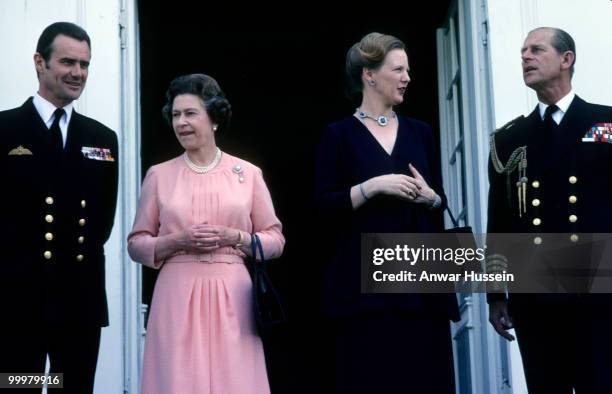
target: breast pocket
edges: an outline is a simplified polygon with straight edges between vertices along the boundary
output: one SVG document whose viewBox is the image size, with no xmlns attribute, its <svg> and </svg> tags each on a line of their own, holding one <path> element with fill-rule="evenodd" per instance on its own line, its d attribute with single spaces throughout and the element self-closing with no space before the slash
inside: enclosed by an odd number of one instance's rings
<svg viewBox="0 0 612 394">
<path fill-rule="evenodd" d="M 585 169 L 594 175 L 600 172 L 609 175 L 609 170 L 612 159 L 612 143 L 604 142 L 581 142 L 579 146 L 577 160 L 580 168 L 584 170 Z"/>
<path fill-rule="evenodd" d="M 579 192 L 583 192 L 588 191 L 588 194 L 601 196 L 608 195 L 612 192 L 612 178 L 610 175 L 610 169 L 612 165 L 612 144 L 605 142 L 581 142 L 577 154 L 572 160 L 575 164 L 574 172 L 578 179 L 578 183 L 576 187 Z"/>
<path fill-rule="evenodd" d="M 31 155 L 8 155 L 4 162 L 5 164 L 5 171 L 10 180 L 12 186 L 17 184 L 25 186 L 26 185 L 32 185 L 38 177 L 37 176 L 39 167 L 39 162 L 35 156 Z"/>
<path fill-rule="evenodd" d="M 102 175 L 109 171 L 113 168 L 114 162 L 98 160 L 84 158 L 84 166 L 91 175 Z"/>
</svg>

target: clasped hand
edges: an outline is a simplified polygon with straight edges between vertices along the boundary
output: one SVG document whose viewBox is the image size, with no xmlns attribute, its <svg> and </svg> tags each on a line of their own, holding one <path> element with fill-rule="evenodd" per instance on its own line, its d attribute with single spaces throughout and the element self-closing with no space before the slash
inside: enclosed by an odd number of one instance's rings
<svg viewBox="0 0 612 394">
<path fill-rule="evenodd" d="M 436 194 L 434 190 L 430 188 L 428 184 L 415 167 L 410 164 L 409 167 L 413 177 L 402 174 L 393 174 L 383 175 L 376 178 L 379 193 L 395 196 L 401 199 L 417 203 L 422 203 L 430 205 L 434 203 Z"/>
<path fill-rule="evenodd" d="M 237 230 L 221 225 L 217 225 L 203 223 L 193 225 L 181 231 L 178 241 L 181 249 L 189 253 L 204 253 L 211 252 L 221 247 L 225 246 L 234 245 L 238 236 Z"/>
</svg>

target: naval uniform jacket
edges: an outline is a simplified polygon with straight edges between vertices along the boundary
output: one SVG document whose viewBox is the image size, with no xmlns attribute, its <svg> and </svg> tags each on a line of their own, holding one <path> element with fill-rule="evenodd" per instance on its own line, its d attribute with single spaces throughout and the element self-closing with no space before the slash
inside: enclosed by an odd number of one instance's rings
<svg viewBox="0 0 612 394">
<path fill-rule="evenodd" d="M 0 150 L 3 192 L 0 219 L 2 254 L 0 261 L 0 311 L 13 324 L 63 324 L 74 321 L 99 326 L 108 326 L 108 313 L 105 289 L 105 262 L 103 246 L 109 237 L 115 215 L 118 175 L 118 142 L 114 132 L 100 123 L 73 111 L 63 154 L 52 150 L 51 134 L 36 110 L 30 98 L 20 107 L 0 113 Z"/>
<path fill-rule="evenodd" d="M 568 243 L 580 233 L 597 233 L 612 232 L 612 211 L 609 207 L 612 197 L 612 141 L 584 142 L 583 138 L 592 127 L 599 123 L 612 123 L 612 107 L 591 104 L 575 96 L 561 122 L 555 135 L 547 135 L 538 108 L 526 117 L 520 117 L 504 126 L 492 135 L 491 154 L 489 161 L 489 178 L 490 182 L 488 216 L 488 233 L 533 233 L 533 238 L 549 233 L 567 233 Z M 509 180 L 505 173 L 500 174 L 495 170 L 492 159 L 496 154 L 502 164 L 506 164 L 514 151 L 521 147 L 526 147 L 526 212 L 519 216 L 519 200 L 516 183 L 520 180 L 519 170 L 511 171 Z M 501 246 L 496 250 L 488 250 L 487 255 L 505 252 Z M 591 297 L 609 303 L 610 298 L 606 297 Z M 510 304 L 512 308 L 513 299 L 524 298 L 510 295 Z M 490 294 L 489 299 L 500 299 L 499 295 Z"/>
</svg>

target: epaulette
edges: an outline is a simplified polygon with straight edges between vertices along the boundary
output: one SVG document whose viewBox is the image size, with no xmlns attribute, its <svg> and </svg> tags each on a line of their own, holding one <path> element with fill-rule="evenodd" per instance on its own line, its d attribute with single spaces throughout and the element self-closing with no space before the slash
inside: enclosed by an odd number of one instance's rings
<svg viewBox="0 0 612 394">
<path fill-rule="evenodd" d="M 518 180 L 516 185 L 518 190 L 519 216 L 526 212 L 526 185 L 528 180 L 526 176 L 527 162 L 527 146 L 519 146 L 513 150 L 505 164 L 500 159 L 496 145 L 495 137 L 497 133 L 512 128 L 516 123 L 525 117 L 521 115 L 497 129 L 489 136 L 491 160 L 494 168 L 498 174 L 506 174 L 506 185 L 507 197 L 509 204 L 511 201 L 511 195 L 510 174 L 518 169 Z"/>
<path fill-rule="evenodd" d="M 508 122 L 502 126 L 493 131 L 493 134 L 498 132 L 504 130 L 510 129 L 512 127 L 521 120 L 525 118 L 524 117 L 522 114 L 514 119 Z"/>
</svg>

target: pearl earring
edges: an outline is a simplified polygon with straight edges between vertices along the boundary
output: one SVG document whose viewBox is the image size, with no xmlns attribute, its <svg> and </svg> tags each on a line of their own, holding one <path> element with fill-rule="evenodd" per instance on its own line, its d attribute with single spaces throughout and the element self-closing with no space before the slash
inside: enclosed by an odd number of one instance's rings
<svg viewBox="0 0 612 394">
<path fill-rule="evenodd" d="M 214 131 L 212 132 L 216 132 L 218 127 L 219 126 L 213 126 L 212 130 Z"/>
</svg>

